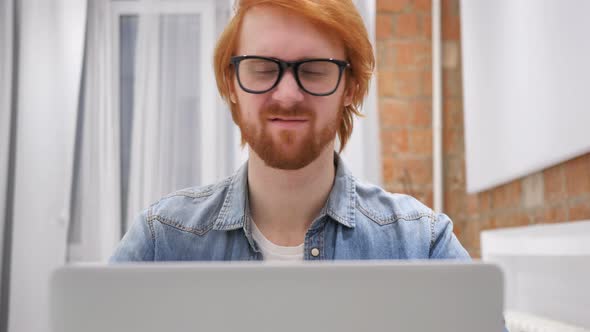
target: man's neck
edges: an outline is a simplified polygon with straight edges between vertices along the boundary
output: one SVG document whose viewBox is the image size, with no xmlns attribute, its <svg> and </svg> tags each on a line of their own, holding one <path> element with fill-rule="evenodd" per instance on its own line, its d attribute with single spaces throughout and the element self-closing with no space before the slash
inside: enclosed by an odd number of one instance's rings
<svg viewBox="0 0 590 332">
<path fill-rule="evenodd" d="M 269 167 L 251 150 L 248 165 L 248 183 L 250 211 L 257 226 L 264 235 L 272 242 L 278 245 L 293 246 L 303 243 L 307 230 L 313 221 L 319 214 L 326 202 L 333 185 L 335 173 L 333 146 L 329 145 L 318 158 L 304 168 L 297 170 L 282 170 Z"/>
</svg>

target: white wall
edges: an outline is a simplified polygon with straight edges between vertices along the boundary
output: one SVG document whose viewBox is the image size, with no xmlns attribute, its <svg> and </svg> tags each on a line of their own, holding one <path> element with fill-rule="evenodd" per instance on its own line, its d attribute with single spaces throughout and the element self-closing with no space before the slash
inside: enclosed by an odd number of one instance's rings
<svg viewBox="0 0 590 332">
<path fill-rule="evenodd" d="M 590 100 L 588 96 L 590 77 L 590 19 L 590 0 L 570 0 L 566 2 L 559 0 L 462 0 L 461 5 L 461 16 L 466 158 L 467 188 L 469 192 L 481 191 L 546 168 L 590 151 Z"/>
<path fill-rule="evenodd" d="M 78 0 L 21 0 L 21 31 L 18 94 L 18 118 L 14 207 L 13 246 L 12 251 L 9 332 L 28 331 L 45 332 L 48 328 L 48 283 L 50 272 L 64 263 L 67 230 L 68 196 L 71 184 L 71 173 L 82 56 L 86 9 L 86 2 Z"/>
</svg>

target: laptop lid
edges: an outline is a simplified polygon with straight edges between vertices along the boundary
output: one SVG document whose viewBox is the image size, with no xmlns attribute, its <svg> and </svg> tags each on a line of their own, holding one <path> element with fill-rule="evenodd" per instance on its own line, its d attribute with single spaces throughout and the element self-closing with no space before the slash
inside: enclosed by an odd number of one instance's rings
<svg viewBox="0 0 590 332">
<path fill-rule="evenodd" d="M 67 266 L 56 270 L 51 281 L 51 315 L 53 331 L 67 332 L 130 331 L 152 332 L 173 331 L 218 331 L 222 332 L 249 331 L 324 331 L 328 332 L 389 331 L 419 332 L 430 331 L 464 331 L 497 332 L 503 329 L 502 311 L 503 302 L 502 275 L 500 269 L 493 265 L 477 263 L 385 261 L 361 261 L 288 264 L 253 263 L 155 263 L 91 266 Z"/>
</svg>

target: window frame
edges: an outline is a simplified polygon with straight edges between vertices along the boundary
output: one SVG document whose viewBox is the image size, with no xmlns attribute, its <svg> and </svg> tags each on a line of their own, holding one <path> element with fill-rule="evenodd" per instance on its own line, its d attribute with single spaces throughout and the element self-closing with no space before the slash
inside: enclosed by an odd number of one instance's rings
<svg viewBox="0 0 590 332">
<path fill-rule="evenodd" d="M 112 107 L 120 112 L 120 65 L 119 61 L 120 51 L 120 17 L 128 15 L 157 14 L 199 14 L 201 23 L 200 34 L 201 46 L 199 64 L 201 72 L 200 83 L 200 97 L 199 112 L 200 152 L 202 156 L 215 156 L 226 150 L 217 145 L 216 125 L 209 125 L 221 123 L 217 110 L 216 89 L 214 72 L 210 60 L 214 50 L 216 35 L 215 27 L 216 7 L 215 0 L 177 0 L 155 1 L 146 0 L 134 1 L 129 0 L 115 1 L 111 0 L 110 18 L 112 48 L 111 60 L 113 65 L 112 86 Z M 219 171 L 224 168 L 217 167 L 216 162 L 210 162 L 212 158 L 200 158 L 201 182 L 206 183 L 212 183 L 222 176 Z"/>
</svg>

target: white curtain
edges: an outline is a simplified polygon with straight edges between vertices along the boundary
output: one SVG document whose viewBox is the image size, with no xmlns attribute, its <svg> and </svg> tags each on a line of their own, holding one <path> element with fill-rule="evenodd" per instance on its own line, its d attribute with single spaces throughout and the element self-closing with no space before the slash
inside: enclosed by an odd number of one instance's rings
<svg viewBox="0 0 590 332">
<path fill-rule="evenodd" d="M 200 112 L 207 111 L 199 109 L 201 95 L 200 80 L 200 18 L 199 14 L 163 15 L 158 14 L 150 15 L 140 15 L 136 49 L 133 123 L 127 216 L 127 220 L 132 221 L 138 213 L 163 195 L 182 188 L 201 184 L 201 168 L 200 134 L 203 125 L 200 120 Z"/>
<path fill-rule="evenodd" d="M 114 104 L 113 87 L 115 76 L 112 63 L 113 47 L 110 25 L 110 7 L 108 1 L 89 1 L 84 82 L 84 99 L 79 121 L 77 157 L 73 194 L 72 221 L 69 239 L 69 261 L 98 261 L 108 259 L 120 238 L 121 221 L 120 152 L 119 136 L 120 120 L 118 109 Z"/>
<path fill-rule="evenodd" d="M 85 73 L 84 101 L 78 126 L 78 142 L 74 189 L 72 193 L 72 224 L 69 234 L 69 261 L 103 261 L 109 258 L 124 232 L 140 212 L 162 196 L 179 189 L 209 183 L 230 173 L 233 159 L 232 150 L 228 148 L 231 137 L 231 121 L 229 113 L 215 93 L 211 56 L 217 35 L 227 21 L 229 8 L 227 3 L 208 0 L 154 2 L 150 1 L 122 2 L 105 0 L 89 2 Z"/>
<path fill-rule="evenodd" d="M 6 187 L 7 183 L 10 134 L 11 110 L 12 80 L 13 25 L 13 0 L 0 0 L 0 272 L 3 259 L 3 244 L 5 219 Z"/>
<path fill-rule="evenodd" d="M 382 185 L 382 170 L 380 152 L 381 152 L 379 136 L 376 80 L 374 76 L 370 85 L 368 97 L 365 100 L 362 110 L 365 118 L 355 118 L 353 133 L 342 156 L 348 166 L 354 175 L 361 179 L 378 185 Z M 375 31 L 376 9 L 375 0 L 354 0 L 355 3 L 366 25 L 373 46 L 374 52 L 376 52 L 375 41 Z"/>
<path fill-rule="evenodd" d="M 51 273 L 65 263 L 68 224 L 70 207 L 70 194 L 76 125 L 76 118 L 79 99 L 86 16 L 86 2 L 78 0 L 22 0 L 17 2 L 19 10 L 18 23 L 19 35 L 18 61 L 17 116 L 14 188 L 13 222 L 10 273 L 10 294 L 8 332 L 27 331 L 45 332 L 49 330 L 50 280 Z"/>
</svg>

